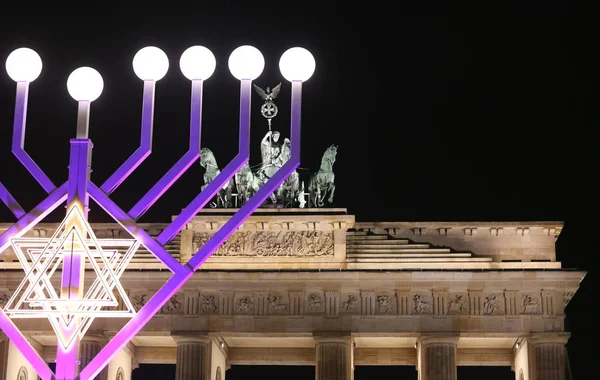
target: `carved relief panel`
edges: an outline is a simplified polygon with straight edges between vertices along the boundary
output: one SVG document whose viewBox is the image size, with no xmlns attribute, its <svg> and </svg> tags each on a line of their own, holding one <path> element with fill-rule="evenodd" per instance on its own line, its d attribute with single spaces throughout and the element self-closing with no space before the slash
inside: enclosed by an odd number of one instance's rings
<svg viewBox="0 0 600 380">
<path fill-rule="evenodd" d="M 340 314 L 360 314 L 360 307 L 361 297 L 359 292 L 345 292 L 340 294 Z"/>
<path fill-rule="evenodd" d="M 505 314 L 505 304 L 504 295 L 501 293 L 483 293 L 482 296 L 483 303 L 482 304 L 482 310 L 481 314 L 486 315 L 501 315 Z"/>
<path fill-rule="evenodd" d="M 391 315 L 396 314 L 396 299 L 395 294 L 391 293 L 377 293 L 376 298 L 376 314 L 385 315 Z"/>
<path fill-rule="evenodd" d="M 309 314 L 324 313 L 325 311 L 325 303 L 324 296 L 323 292 L 308 292 L 306 296 L 305 305 L 305 312 Z"/>
<path fill-rule="evenodd" d="M 432 314 L 433 310 L 432 304 L 433 302 L 431 293 L 420 292 L 412 293 L 412 307 L 411 314 Z"/>
<path fill-rule="evenodd" d="M 469 296 L 467 292 L 463 292 L 459 293 L 450 293 L 448 296 L 447 310 L 447 314 L 469 314 L 470 310 L 469 300 Z"/>
<path fill-rule="evenodd" d="M 289 303 L 290 301 L 288 295 L 284 293 L 270 293 L 267 299 L 269 308 L 269 313 L 273 315 L 289 315 Z"/>
<path fill-rule="evenodd" d="M 522 293 L 520 296 L 520 310 L 521 314 L 541 314 L 541 297 L 540 293 Z"/>
<path fill-rule="evenodd" d="M 136 290 L 129 292 L 129 298 L 136 312 L 140 310 L 147 302 L 151 297 L 151 293 L 147 291 L 140 291 L 142 290 L 134 291 Z"/>
<path fill-rule="evenodd" d="M 212 255 L 215 257 L 311 257 L 334 256 L 334 241 L 332 232 L 320 231 L 246 231 L 244 232 L 236 232 Z M 207 242 L 211 235 L 207 233 L 196 233 L 193 239 L 193 248 L 195 252 L 199 249 Z"/>
<path fill-rule="evenodd" d="M 8 293 L 9 292 L 1 291 L 0 292 L 0 309 L 3 308 L 7 304 L 10 297 Z"/>
<path fill-rule="evenodd" d="M 219 314 L 219 297 L 217 293 L 201 293 L 198 297 L 198 313 L 202 315 Z"/>
<path fill-rule="evenodd" d="M 236 294 L 234 297 L 234 314 L 249 315 L 254 314 L 255 308 L 255 303 L 254 296 L 250 294 Z"/>
<path fill-rule="evenodd" d="M 167 302 L 162 308 L 162 314 L 182 314 L 183 312 L 183 296 L 179 294 L 174 294 Z"/>
</svg>

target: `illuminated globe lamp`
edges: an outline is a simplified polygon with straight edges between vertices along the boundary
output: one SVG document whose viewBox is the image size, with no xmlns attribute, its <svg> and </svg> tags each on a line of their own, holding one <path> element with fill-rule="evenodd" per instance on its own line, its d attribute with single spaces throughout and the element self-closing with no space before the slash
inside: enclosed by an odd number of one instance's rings
<svg viewBox="0 0 600 380">
<path fill-rule="evenodd" d="M 13 51 L 8 57 L 6 61 L 6 70 L 10 78 L 17 82 L 32 82 L 39 76 L 42 70 L 42 61 L 40 56 L 33 50 L 29 48 L 20 48 Z"/>
<path fill-rule="evenodd" d="M 72 98 L 78 101 L 78 108 L 77 131 L 76 138 L 85 140 L 88 136 L 90 108 L 90 103 L 94 101 L 101 95 L 104 86 L 104 82 L 99 72 L 90 67 L 80 67 L 72 72 L 68 78 L 67 83 L 67 89 Z"/>
<path fill-rule="evenodd" d="M 169 66 L 169 61 L 167 55 L 159 48 L 152 46 L 141 48 L 136 54 L 132 62 L 134 73 L 141 79 L 145 81 L 157 81 L 163 78 L 167 73 Z"/>
<path fill-rule="evenodd" d="M 184 51 L 180 59 L 180 68 L 183 75 L 190 80 L 206 80 L 211 77 L 215 70 L 216 66 L 216 59 L 213 53 L 207 48 L 203 46 L 192 46 Z"/>
<path fill-rule="evenodd" d="M 234 77 L 240 80 L 254 80 L 260 76 L 265 66 L 265 61 L 261 52 L 255 47 L 247 45 L 243 45 L 235 49 L 230 55 L 228 62 L 229 70 Z"/>
<path fill-rule="evenodd" d="M 299 47 L 293 47 L 284 52 L 280 59 L 279 64 L 280 72 L 285 79 L 291 82 L 295 81 L 299 81 L 303 82 L 308 80 L 313 74 L 316 67 L 316 63 L 314 57 L 307 49 Z"/>
</svg>

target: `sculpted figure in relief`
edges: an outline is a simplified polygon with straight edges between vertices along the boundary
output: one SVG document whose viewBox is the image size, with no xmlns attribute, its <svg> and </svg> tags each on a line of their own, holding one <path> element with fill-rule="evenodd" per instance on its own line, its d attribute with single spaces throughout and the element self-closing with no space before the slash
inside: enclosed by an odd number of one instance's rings
<svg viewBox="0 0 600 380">
<path fill-rule="evenodd" d="M 147 296 L 144 292 L 143 294 L 139 294 L 135 295 L 131 298 L 132 304 L 132 305 L 136 311 L 138 311 L 146 304 L 147 300 L 146 298 Z"/>
<path fill-rule="evenodd" d="M 178 296 L 177 295 L 173 295 L 166 304 L 163 308 L 163 312 L 167 314 L 171 314 L 178 313 L 182 312 L 183 306 L 183 304 L 178 300 Z"/>
<path fill-rule="evenodd" d="M 392 309 L 390 301 L 390 297 L 387 295 L 381 295 L 383 296 L 378 296 L 377 299 L 379 306 L 379 312 L 381 313 L 388 314 L 392 312 Z"/>
<path fill-rule="evenodd" d="M 0 293 L 0 308 L 3 308 L 7 303 L 10 298 L 6 293 Z"/>
<path fill-rule="evenodd" d="M 466 300 L 463 295 L 454 295 L 453 299 L 450 300 L 449 303 L 448 313 L 452 314 L 453 313 L 464 314 L 468 312 L 468 310 L 466 306 Z"/>
<path fill-rule="evenodd" d="M 217 308 L 216 304 L 215 303 L 215 297 L 212 295 L 200 295 L 200 312 L 203 314 L 211 314 L 216 312 Z"/>
<path fill-rule="evenodd" d="M 424 314 L 431 313 L 431 306 L 421 295 L 417 294 L 416 293 L 413 297 L 414 305 L 414 311 L 419 314 Z"/>
<path fill-rule="evenodd" d="M 286 313 L 287 311 L 287 306 L 289 305 L 279 303 L 281 302 L 281 298 L 277 296 L 271 296 L 267 298 L 269 299 L 268 300 L 270 307 L 271 312 L 276 313 Z"/>
<path fill-rule="evenodd" d="M 494 314 L 499 311 L 500 308 L 498 304 L 497 296 L 495 295 L 485 296 L 484 307 L 484 314 L 489 315 Z"/>
<path fill-rule="evenodd" d="M 356 296 L 352 295 L 348 295 L 348 299 L 342 303 L 342 311 L 348 312 L 352 312 L 356 311 L 356 307 L 357 305 L 358 299 Z"/>
<path fill-rule="evenodd" d="M 320 295 L 316 294 L 310 294 L 308 298 L 309 304 L 309 310 L 312 312 L 318 312 L 321 308 L 323 304 L 323 302 Z"/>
<path fill-rule="evenodd" d="M 246 314 L 252 313 L 253 311 L 254 301 L 252 297 L 246 297 L 240 298 L 237 305 L 236 312 Z"/>
<path fill-rule="evenodd" d="M 539 302 L 529 295 L 528 296 L 527 294 L 522 296 L 522 314 L 535 314 L 539 313 Z"/>
</svg>

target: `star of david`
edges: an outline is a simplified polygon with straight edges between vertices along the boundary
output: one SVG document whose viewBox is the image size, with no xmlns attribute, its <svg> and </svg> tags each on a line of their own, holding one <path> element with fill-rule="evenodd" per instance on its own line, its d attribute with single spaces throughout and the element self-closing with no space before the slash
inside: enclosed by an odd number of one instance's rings
<svg viewBox="0 0 600 380">
<path fill-rule="evenodd" d="M 96 318 L 133 317 L 135 310 L 119 280 L 140 245 L 136 239 L 98 239 L 78 208 L 73 207 L 51 238 L 18 238 L 10 240 L 12 247 L 26 275 L 4 307 L 4 311 L 12 318 L 47 318 L 62 345 L 67 348 L 76 336 L 82 337 Z M 92 268 L 95 276 L 90 286 L 83 290 L 80 297 L 71 298 L 60 293 L 51 281 L 57 270 L 63 266 L 66 255 L 80 256 L 87 269 Z M 81 234 L 76 228 L 67 226 L 67 220 L 77 217 L 86 230 Z M 65 333 L 61 326 L 72 326 L 73 321 L 78 321 L 74 328 Z M 125 310 L 119 310 L 121 300 L 122 305 Z"/>
</svg>

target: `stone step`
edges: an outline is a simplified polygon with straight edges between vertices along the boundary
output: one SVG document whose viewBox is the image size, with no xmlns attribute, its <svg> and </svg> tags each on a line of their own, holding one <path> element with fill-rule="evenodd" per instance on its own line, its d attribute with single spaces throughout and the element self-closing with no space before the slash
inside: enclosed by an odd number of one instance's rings
<svg viewBox="0 0 600 380">
<path fill-rule="evenodd" d="M 347 239 L 352 240 L 386 240 L 388 239 L 388 235 L 371 235 L 359 236 L 347 235 Z"/>
<path fill-rule="evenodd" d="M 455 258 L 451 257 L 435 257 L 433 258 L 424 258 L 420 259 L 416 258 L 395 258 L 379 259 L 363 258 L 349 259 L 347 258 L 346 262 L 349 263 L 398 263 L 421 262 L 425 263 L 436 262 L 492 262 L 492 258 L 486 257 L 473 257 L 467 258 L 459 257 Z"/>
<path fill-rule="evenodd" d="M 430 244 L 361 244 L 347 243 L 347 249 L 350 250 L 376 249 L 389 249 L 396 250 L 417 249 L 426 249 L 430 248 Z"/>
<path fill-rule="evenodd" d="M 395 249 L 374 249 L 352 248 L 347 248 L 347 252 L 358 253 L 358 252 L 363 253 L 383 254 L 392 253 L 451 253 L 451 250 L 447 248 L 427 248 L 401 249 L 403 250 Z"/>
<path fill-rule="evenodd" d="M 348 235 L 357 236 L 366 236 L 368 233 L 368 231 L 348 231 Z"/>
<path fill-rule="evenodd" d="M 387 254 L 353 253 L 348 253 L 346 258 L 383 258 L 406 257 L 418 257 L 422 258 L 433 257 L 473 257 L 472 253 L 395 253 Z"/>
<path fill-rule="evenodd" d="M 397 246 L 406 245 L 411 242 L 407 239 L 390 239 L 382 240 L 384 239 L 376 240 L 364 240 L 352 239 L 348 239 L 346 244 L 359 245 L 392 245 Z"/>
</svg>

